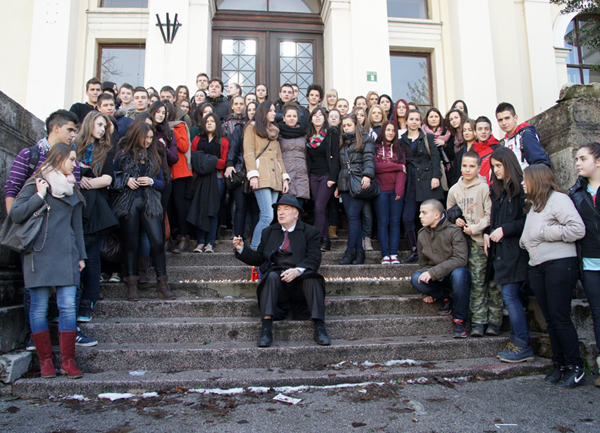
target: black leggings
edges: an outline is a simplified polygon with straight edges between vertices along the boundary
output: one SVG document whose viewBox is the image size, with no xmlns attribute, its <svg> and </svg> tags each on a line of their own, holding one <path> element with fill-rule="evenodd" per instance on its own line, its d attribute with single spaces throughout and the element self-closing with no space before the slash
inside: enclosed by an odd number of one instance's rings
<svg viewBox="0 0 600 433">
<path fill-rule="evenodd" d="M 164 225 L 162 217 L 150 218 L 146 215 L 143 203 L 142 198 L 138 196 L 134 201 L 128 218 L 120 218 L 121 232 L 121 237 L 125 253 L 125 258 L 126 276 L 135 276 L 137 271 L 137 260 L 140 228 L 144 228 L 150 243 L 151 249 L 151 253 L 157 276 L 162 276 L 166 275 L 166 258 L 164 248 Z"/>
<path fill-rule="evenodd" d="M 171 182 L 172 186 L 172 191 L 170 199 L 169 213 L 169 221 L 171 229 L 172 237 L 175 238 L 174 234 L 179 234 L 186 237 L 189 234 L 188 229 L 188 224 L 186 219 L 189 208 L 189 202 L 185 198 L 185 192 L 187 183 L 189 178 L 184 178 L 175 179 Z"/>
</svg>

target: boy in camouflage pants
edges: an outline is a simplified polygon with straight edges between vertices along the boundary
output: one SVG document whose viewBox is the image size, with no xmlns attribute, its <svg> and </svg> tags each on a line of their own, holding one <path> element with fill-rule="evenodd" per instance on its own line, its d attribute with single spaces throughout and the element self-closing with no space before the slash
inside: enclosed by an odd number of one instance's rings
<svg viewBox="0 0 600 433">
<path fill-rule="evenodd" d="M 487 183 L 484 177 L 479 174 L 481 162 L 480 156 L 475 151 L 469 151 L 464 154 L 461 164 L 462 178 L 449 191 L 447 203 L 448 210 L 457 203 L 462 212 L 464 218 L 457 218 L 456 226 L 463 228 L 464 233 L 471 237 L 470 253 L 468 261 L 472 284 L 470 296 L 470 307 L 472 314 L 471 320 L 472 324 L 471 336 L 480 337 L 484 335 L 499 335 L 503 312 L 503 302 L 501 294 L 493 281 L 486 282 L 487 257 L 484 248 L 483 233 L 490 226 L 491 200 Z"/>
</svg>

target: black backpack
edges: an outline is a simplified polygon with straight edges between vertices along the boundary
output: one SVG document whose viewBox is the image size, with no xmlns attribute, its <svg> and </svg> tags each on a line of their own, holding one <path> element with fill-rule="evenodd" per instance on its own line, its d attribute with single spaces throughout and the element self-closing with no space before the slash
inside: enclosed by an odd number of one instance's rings
<svg viewBox="0 0 600 433">
<path fill-rule="evenodd" d="M 29 179 L 33 174 L 34 173 L 40 158 L 40 153 L 39 148 L 37 144 L 30 147 L 29 148 L 30 153 L 29 160 L 27 179 Z"/>
</svg>

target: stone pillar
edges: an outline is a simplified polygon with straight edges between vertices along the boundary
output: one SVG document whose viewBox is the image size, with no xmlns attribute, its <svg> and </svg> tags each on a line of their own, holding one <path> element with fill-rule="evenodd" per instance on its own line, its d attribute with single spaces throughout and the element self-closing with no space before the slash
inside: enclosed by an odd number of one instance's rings
<svg viewBox="0 0 600 433">
<path fill-rule="evenodd" d="M 34 0 L 32 25 L 31 44 L 27 84 L 26 106 L 38 117 L 44 118 L 59 107 L 65 107 L 65 101 L 72 99 L 72 91 L 69 79 L 72 75 L 70 70 L 73 59 L 70 58 L 69 53 L 77 33 L 77 17 L 79 1 L 73 0 L 57 0 L 50 2 L 43 0 Z"/>
</svg>

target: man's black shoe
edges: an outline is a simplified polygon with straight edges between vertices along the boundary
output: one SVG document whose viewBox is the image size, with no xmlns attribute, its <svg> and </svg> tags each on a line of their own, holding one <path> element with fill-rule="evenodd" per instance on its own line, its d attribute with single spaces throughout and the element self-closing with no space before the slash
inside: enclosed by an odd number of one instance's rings
<svg viewBox="0 0 600 433">
<path fill-rule="evenodd" d="M 453 301 L 451 297 L 445 298 L 440 308 L 438 309 L 437 314 L 440 315 L 444 316 L 446 315 L 450 315 L 452 312 Z"/>
<path fill-rule="evenodd" d="M 327 252 L 331 250 L 331 240 L 327 239 L 328 240 L 323 240 L 321 243 L 320 248 L 322 252 Z"/>
<path fill-rule="evenodd" d="M 563 388 L 573 388 L 584 383 L 585 383 L 585 373 L 583 367 L 571 365 L 566 366 L 563 374 L 556 384 L 556 387 Z"/>
<path fill-rule="evenodd" d="M 343 258 L 342 259 L 339 263 L 341 265 L 347 265 L 352 264 L 355 258 L 355 253 L 356 252 L 347 250 L 345 253 Z"/>
<path fill-rule="evenodd" d="M 314 336 L 315 342 L 319 345 L 324 346 L 328 346 L 331 344 L 331 340 L 329 336 L 327 334 L 324 326 L 317 326 L 319 327 L 315 327 Z"/>
<path fill-rule="evenodd" d="M 552 372 L 547 375 L 544 379 L 545 383 L 554 385 L 555 384 L 560 380 L 564 372 L 565 368 L 565 367 L 560 365 L 556 363 L 553 363 L 553 368 Z"/>
<path fill-rule="evenodd" d="M 258 344 L 257 342 L 258 347 L 269 347 L 271 346 L 273 342 L 272 329 L 267 327 L 263 327 L 262 333 L 258 340 Z"/>
</svg>

